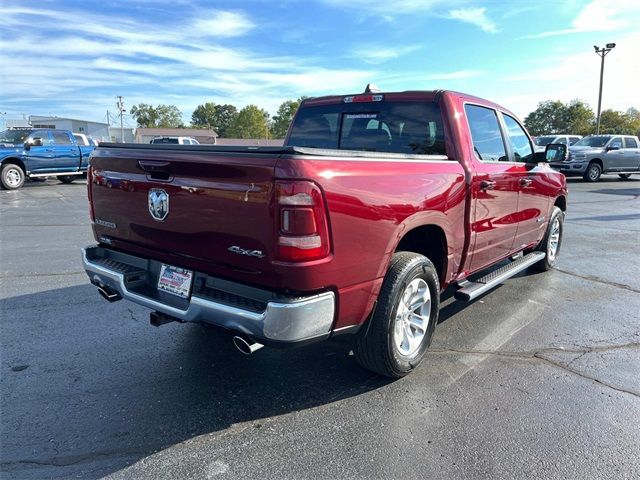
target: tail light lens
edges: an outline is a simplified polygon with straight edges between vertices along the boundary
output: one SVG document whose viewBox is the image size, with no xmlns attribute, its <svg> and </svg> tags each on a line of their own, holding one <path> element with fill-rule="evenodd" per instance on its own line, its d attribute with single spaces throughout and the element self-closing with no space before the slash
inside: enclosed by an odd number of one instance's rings
<svg viewBox="0 0 640 480">
<path fill-rule="evenodd" d="M 87 170 L 87 190 L 89 205 L 89 212 L 91 221 L 95 220 L 94 206 L 93 204 L 92 193 L 93 171 L 92 167 L 90 165 Z"/>
<path fill-rule="evenodd" d="M 277 234 L 277 255 L 280 260 L 297 262 L 321 259 L 329 255 L 330 251 L 330 245 L 325 203 L 320 187 L 309 181 L 277 181 L 276 186 L 277 218 L 279 219 Z"/>
</svg>

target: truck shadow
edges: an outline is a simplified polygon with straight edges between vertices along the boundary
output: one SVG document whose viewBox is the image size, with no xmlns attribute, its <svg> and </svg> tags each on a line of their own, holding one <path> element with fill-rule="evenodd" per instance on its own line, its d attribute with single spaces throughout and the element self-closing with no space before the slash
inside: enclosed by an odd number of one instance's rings
<svg viewBox="0 0 640 480">
<path fill-rule="evenodd" d="M 39 476 L 33 465 L 56 467 L 56 475 L 96 478 L 121 469 L 155 452 L 200 435 L 217 433 L 239 423 L 244 428 L 259 428 L 272 417 L 311 408 L 355 396 L 387 384 L 389 380 L 361 369 L 350 355 L 348 345 L 326 342 L 290 350 L 264 349 L 248 358 L 236 351 L 229 336 L 198 325 L 169 324 L 156 329 L 148 324 L 148 311 L 126 302 L 107 304 L 90 285 L 82 285 L 5 299 L 1 303 L 2 373 L 0 380 L 3 394 L 2 463 L 8 477 Z"/>
</svg>

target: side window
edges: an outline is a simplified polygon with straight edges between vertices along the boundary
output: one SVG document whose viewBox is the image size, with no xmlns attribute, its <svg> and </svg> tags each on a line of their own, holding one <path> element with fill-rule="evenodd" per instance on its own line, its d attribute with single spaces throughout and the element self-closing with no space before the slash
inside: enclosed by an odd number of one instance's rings
<svg viewBox="0 0 640 480">
<path fill-rule="evenodd" d="M 466 104 L 465 108 L 475 152 L 479 159 L 483 161 L 507 161 L 507 156 L 506 151 L 498 121 L 496 111 L 492 109 L 469 104 Z"/>
<path fill-rule="evenodd" d="M 638 143 L 635 138 L 630 137 L 626 137 L 625 140 L 625 141 L 626 148 L 638 148 Z"/>
<path fill-rule="evenodd" d="M 51 144 L 49 136 L 49 132 L 45 130 L 40 130 L 42 131 L 37 131 L 33 132 L 29 137 L 29 141 L 35 138 L 41 138 L 43 146 L 47 146 Z"/>
<path fill-rule="evenodd" d="M 609 143 L 608 147 L 611 148 L 616 148 L 621 149 L 622 147 L 622 140 L 620 137 L 616 137 Z"/>
<path fill-rule="evenodd" d="M 569 145 L 567 138 L 568 137 L 559 137 L 556 139 L 558 140 L 552 143 L 557 143 L 565 145 Z"/>
<path fill-rule="evenodd" d="M 570 145 L 574 145 L 576 142 L 580 140 L 580 137 L 570 137 Z"/>
<path fill-rule="evenodd" d="M 503 114 L 503 116 L 509 139 L 511 143 L 516 162 L 525 162 L 531 160 L 533 154 L 533 150 L 529 138 L 526 133 L 517 121 L 509 115 Z M 564 143 L 561 141 L 567 142 L 561 136 L 558 143 Z"/>
<path fill-rule="evenodd" d="M 54 144 L 57 145 L 73 145 L 73 143 L 70 138 L 69 134 L 65 132 L 55 131 L 53 133 Z"/>
</svg>

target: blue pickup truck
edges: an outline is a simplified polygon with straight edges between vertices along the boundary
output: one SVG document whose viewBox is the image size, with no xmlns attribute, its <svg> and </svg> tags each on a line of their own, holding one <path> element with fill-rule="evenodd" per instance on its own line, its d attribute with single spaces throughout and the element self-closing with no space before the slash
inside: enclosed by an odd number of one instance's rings
<svg viewBox="0 0 640 480">
<path fill-rule="evenodd" d="M 26 178 L 33 178 L 54 176 L 64 183 L 70 183 L 80 175 L 86 173 L 88 166 L 88 159 L 95 146 L 89 145 L 79 145 L 72 132 L 65 130 L 24 128 L 26 129 L 11 129 L 0 132 L 0 181 L 2 188 L 12 190 L 20 188 L 23 184 Z"/>
</svg>

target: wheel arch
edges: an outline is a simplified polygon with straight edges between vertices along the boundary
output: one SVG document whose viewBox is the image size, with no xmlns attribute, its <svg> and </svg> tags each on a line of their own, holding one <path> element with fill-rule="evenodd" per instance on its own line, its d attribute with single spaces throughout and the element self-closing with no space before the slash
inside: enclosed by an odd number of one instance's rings
<svg viewBox="0 0 640 480">
<path fill-rule="evenodd" d="M 566 212 L 567 207 L 567 203 L 566 196 L 562 195 L 560 195 L 555 199 L 554 206 L 556 206 L 560 208 L 563 212 Z"/>
<path fill-rule="evenodd" d="M 431 223 L 431 224 L 417 226 L 409 230 L 401 237 L 393 252 L 404 251 L 422 254 L 431 260 L 436 269 L 441 285 L 446 284 L 448 265 L 448 249 L 447 236 L 444 229 L 440 225 Z"/>
<path fill-rule="evenodd" d="M 14 164 L 20 167 L 23 171 L 26 177 L 27 176 L 28 176 L 26 167 L 24 163 L 21 159 L 14 157 L 10 157 L 3 159 L 0 163 L 0 168 L 7 164 Z"/>
<path fill-rule="evenodd" d="M 589 161 L 589 164 L 594 163 L 598 164 L 600 166 L 601 170 L 601 172 L 604 172 L 604 166 L 603 161 L 599 158 L 594 158 Z"/>
</svg>

